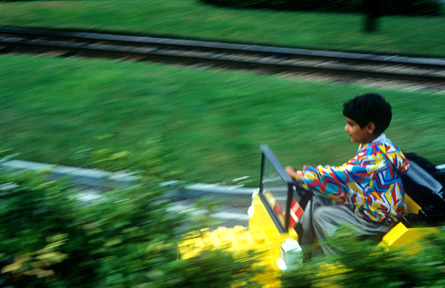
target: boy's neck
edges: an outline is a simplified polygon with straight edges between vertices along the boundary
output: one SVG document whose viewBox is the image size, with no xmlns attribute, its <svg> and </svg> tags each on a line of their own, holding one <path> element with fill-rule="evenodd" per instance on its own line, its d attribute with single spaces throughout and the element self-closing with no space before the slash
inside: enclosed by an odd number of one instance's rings
<svg viewBox="0 0 445 288">
<path fill-rule="evenodd" d="M 383 134 L 376 135 L 372 134 L 368 137 L 370 138 L 365 139 L 365 141 L 361 144 L 364 145 L 368 144 L 372 142 L 376 139 L 382 135 Z"/>
</svg>

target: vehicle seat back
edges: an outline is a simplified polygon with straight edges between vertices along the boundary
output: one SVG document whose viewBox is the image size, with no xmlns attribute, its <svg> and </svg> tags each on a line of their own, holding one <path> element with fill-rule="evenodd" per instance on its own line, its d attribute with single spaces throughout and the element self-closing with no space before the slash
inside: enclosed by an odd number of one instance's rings
<svg viewBox="0 0 445 288">
<path fill-rule="evenodd" d="M 422 161 L 419 161 L 416 157 L 412 156 L 415 160 L 409 158 L 409 155 L 408 158 L 410 164 L 410 168 L 407 173 L 402 176 L 402 180 L 405 192 L 409 195 L 411 199 L 415 201 L 421 208 L 418 214 L 420 220 L 429 222 L 444 221 L 445 219 L 445 191 L 443 186 L 432 174 L 434 167 L 426 167 Z M 422 162 L 422 165 L 418 164 Z"/>
</svg>

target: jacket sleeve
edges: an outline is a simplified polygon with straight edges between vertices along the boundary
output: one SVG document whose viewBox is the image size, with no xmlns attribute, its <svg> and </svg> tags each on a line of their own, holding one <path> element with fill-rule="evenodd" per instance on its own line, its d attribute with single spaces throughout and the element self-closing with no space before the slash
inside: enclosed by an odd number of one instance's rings
<svg viewBox="0 0 445 288">
<path fill-rule="evenodd" d="M 404 174 L 408 171 L 409 167 L 409 162 L 408 160 L 400 149 L 396 147 L 391 147 L 388 149 L 387 156 L 388 158 L 391 162 L 394 168 L 398 171 L 399 175 L 403 175 Z"/>
<path fill-rule="evenodd" d="M 315 167 L 309 166 L 304 166 L 304 184 L 310 189 L 316 193 L 334 203 L 344 203 L 348 202 L 348 195 L 350 190 L 350 186 L 353 181 L 356 184 L 361 182 L 369 177 L 366 168 L 358 165 L 357 156 L 341 166 L 319 166 Z"/>
</svg>

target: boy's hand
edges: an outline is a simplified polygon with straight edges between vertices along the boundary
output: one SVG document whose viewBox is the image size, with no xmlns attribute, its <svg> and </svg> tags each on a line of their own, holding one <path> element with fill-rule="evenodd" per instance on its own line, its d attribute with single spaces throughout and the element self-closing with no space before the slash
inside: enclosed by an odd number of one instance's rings
<svg viewBox="0 0 445 288">
<path fill-rule="evenodd" d="M 295 170 L 292 166 L 287 166 L 286 165 L 285 170 L 290 177 L 296 180 L 304 181 L 303 180 L 304 175 L 303 171 L 299 170 Z"/>
</svg>

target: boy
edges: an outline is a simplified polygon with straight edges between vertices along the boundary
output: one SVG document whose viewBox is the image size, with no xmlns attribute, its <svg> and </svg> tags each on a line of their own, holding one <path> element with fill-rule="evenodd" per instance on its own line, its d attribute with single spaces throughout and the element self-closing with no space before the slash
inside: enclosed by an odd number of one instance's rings
<svg viewBox="0 0 445 288">
<path fill-rule="evenodd" d="M 296 171 L 290 166 L 286 166 L 286 171 L 292 178 L 302 182 L 304 186 L 314 192 L 314 197 L 307 207 L 301 221 L 303 229 L 302 245 L 313 243 L 315 237 L 320 241 L 322 250 L 326 255 L 335 253 L 334 247 L 330 247 L 321 240 L 335 233 L 339 226 L 350 225 L 361 235 L 377 235 L 385 233 L 397 222 L 405 208 L 403 187 L 401 177 L 409 168 L 409 163 L 401 151 L 383 133 L 390 123 L 392 117 L 391 106 L 384 98 L 377 94 L 370 93 L 355 97 L 343 104 L 343 113 L 346 118 L 346 124 L 345 129 L 351 138 L 351 142 L 360 144 L 356 156 L 341 166 L 321 166 L 313 167 L 305 165 L 303 171 Z"/>
</svg>

